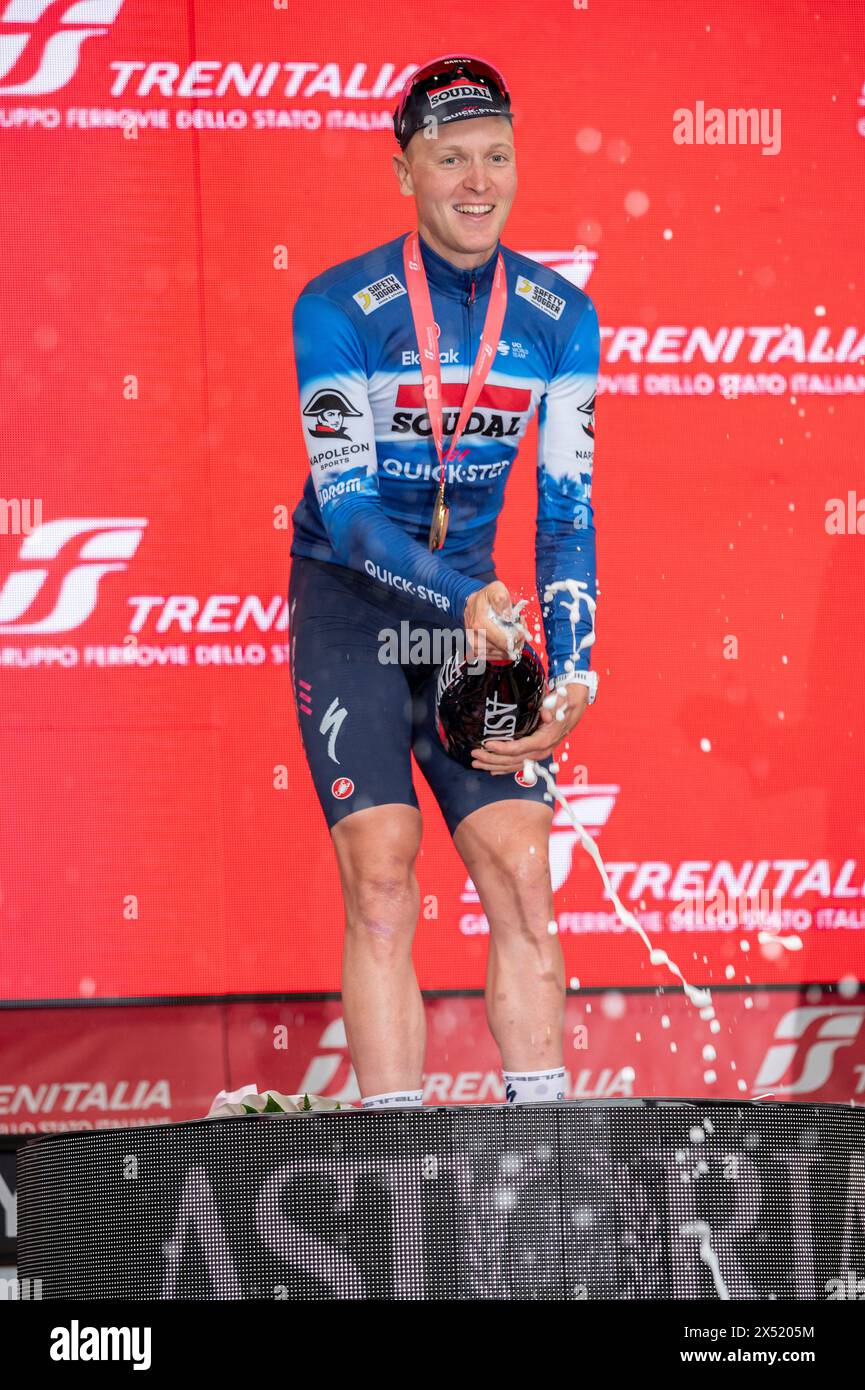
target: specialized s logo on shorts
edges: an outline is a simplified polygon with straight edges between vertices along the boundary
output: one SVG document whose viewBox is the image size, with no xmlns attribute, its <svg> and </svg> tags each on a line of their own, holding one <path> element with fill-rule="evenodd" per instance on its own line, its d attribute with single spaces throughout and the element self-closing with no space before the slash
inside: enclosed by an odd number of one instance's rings
<svg viewBox="0 0 865 1390">
<path fill-rule="evenodd" d="M 323 735 L 328 735 L 328 755 L 335 763 L 340 764 L 335 752 L 336 739 L 344 722 L 347 717 L 348 711 L 339 705 L 339 697 L 335 697 L 325 713 L 319 726 L 319 732 Z"/>
</svg>

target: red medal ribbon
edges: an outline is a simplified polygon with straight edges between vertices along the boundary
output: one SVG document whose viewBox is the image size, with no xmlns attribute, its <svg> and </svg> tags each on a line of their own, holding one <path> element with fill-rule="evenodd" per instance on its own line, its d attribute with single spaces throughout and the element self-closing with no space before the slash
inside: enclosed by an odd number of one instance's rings
<svg viewBox="0 0 865 1390">
<path fill-rule="evenodd" d="M 443 449 L 443 417 L 439 352 L 428 282 L 419 244 L 419 234 L 415 231 L 406 235 L 403 248 L 405 274 L 418 347 L 425 395 L 435 447 L 441 470 L 439 480 L 442 495 L 445 477 L 445 459 L 450 460 L 488 375 L 497 349 L 506 310 L 507 298 L 506 274 L 502 255 L 499 251 L 479 348 L 467 387 L 456 428 L 445 456 Z M 432 391 L 427 389 L 432 376 Z"/>
</svg>

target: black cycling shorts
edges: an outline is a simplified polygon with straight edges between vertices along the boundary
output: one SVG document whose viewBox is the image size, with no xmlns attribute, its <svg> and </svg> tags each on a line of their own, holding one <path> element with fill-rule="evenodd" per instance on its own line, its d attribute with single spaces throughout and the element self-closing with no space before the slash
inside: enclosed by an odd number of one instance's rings
<svg viewBox="0 0 865 1390">
<path fill-rule="evenodd" d="M 393 591 L 367 575 L 329 562 L 294 556 L 289 587 L 289 633 L 293 687 L 302 743 L 319 800 L 329 827 L 358 810 L 394 802 L 419 807 L 410 769 L 412 752 L 438 803 L 452 835 L 465 816 L 482 806 L 506 800 L 545 801 L 553 809 L 545 778 L 538 777 L 533 785 L 522 785 L 519 772 L 497 777 L 481 769 L 465 768 L 445 751 L 434 723 L 437 664 L 383 663 L 379 660 L 384 629 L 399 633 L 401 621 L 410 624 L 406 639 L 422 628 L 459 630 L 446 613 L 437 617 L 424 602 Z M 479 582 L 492 582 L 493 573 Z M 396 655 L 407 655 L 405 645 Z M 548 767 L 550 756 L 540 762 Z"/>
</svg>

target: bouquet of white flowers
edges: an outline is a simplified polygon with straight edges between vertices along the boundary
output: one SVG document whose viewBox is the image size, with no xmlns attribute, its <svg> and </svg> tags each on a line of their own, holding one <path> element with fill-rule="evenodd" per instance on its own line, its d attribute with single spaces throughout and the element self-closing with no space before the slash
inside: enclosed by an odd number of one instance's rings
<svg viewBox="0 0 865 1390">
<path fill-rule="evenodd" d="M 290 1096 L 271 1090 L 259 1093 L 254 1083 L 232 1092 L 220 1091 L 214 1099 L 206 1119 L 250 1114 L 297 1113 L 312 1111 L 331 1111 L 351 1108 L 332 1098 L 306 1093 Z"/>
</svg>

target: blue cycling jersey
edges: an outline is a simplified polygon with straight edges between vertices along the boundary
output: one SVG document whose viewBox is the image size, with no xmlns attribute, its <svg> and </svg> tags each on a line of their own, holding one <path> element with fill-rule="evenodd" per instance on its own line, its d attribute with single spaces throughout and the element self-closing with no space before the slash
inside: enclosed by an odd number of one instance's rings
<svg viewBox="0 0 865 1390">
<path fill-rule="evenodd" d="M 461 622 L 467 598 L 493 574 L 492 549 L 508 476 L 529 421 L 538 408 L 536 571 L 551 681 L 589 667 L 596 596 L 595 528 L 591 499 L 595 402 L 600 346 L 597 312 L 586 293 L 549 268 L 498 244 L 485 264 L 470 270 L 453 265 L 419 237 L 439 338 L 445 451 L 454 430 L 480 341 L 498 252 L 502 251 L 509 299 L 495 359 L 446 472 L 445 496 L 450 508 L 445 545 L 432 553 L 427 544 L 439 473 L 404 272 L 402 236 L 320 273 L 305 286 L 294 306 L 293 327 L 303 429 L 311 470 L 295 513 L 291 553 L 350 567 Z"/>
</svg>

